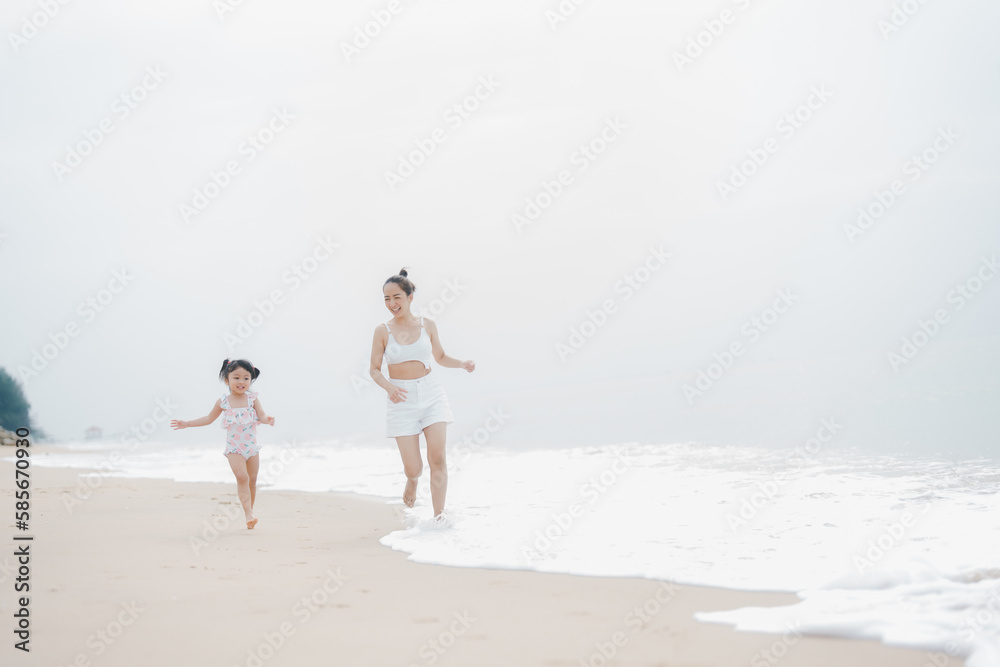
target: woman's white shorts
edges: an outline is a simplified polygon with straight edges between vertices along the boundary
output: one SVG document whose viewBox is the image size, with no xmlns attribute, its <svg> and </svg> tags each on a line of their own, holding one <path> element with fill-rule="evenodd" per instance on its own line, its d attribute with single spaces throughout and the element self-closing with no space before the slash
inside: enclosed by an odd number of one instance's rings
<svg viewBox="0 0 1000 667">
<path fill-rule="evenodd" d="M 400 403 L 392 403 L 387 396 L 387 437 L 394 437 L 419 434 L 425 427 L 438 422 L 450 423 L 454 421 L 444 389 L 432 373 L 421 378 L 408 380 L 388 379 L 392 384 L 407 390 L 406 399 Z"/>
</svg>

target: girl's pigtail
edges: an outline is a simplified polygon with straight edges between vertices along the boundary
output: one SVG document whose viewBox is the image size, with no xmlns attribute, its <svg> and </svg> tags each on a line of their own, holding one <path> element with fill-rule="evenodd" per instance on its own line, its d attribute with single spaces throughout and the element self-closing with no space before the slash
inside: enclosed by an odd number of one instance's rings
<svg viewBox="0 0 1000 667">
<path fill-rule="evenodd" d="M 224 381 L 226 376 L 226 371 L 231 361 L 227 358 L 223 363 L 220 372 L 220 379 Z"/>
</svg>

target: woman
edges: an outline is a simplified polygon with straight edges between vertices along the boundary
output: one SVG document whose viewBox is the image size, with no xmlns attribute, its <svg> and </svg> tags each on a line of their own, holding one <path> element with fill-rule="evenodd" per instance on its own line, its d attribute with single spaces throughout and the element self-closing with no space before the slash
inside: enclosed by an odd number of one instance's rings
<svg viewBox="0 0 1000 667">
<path fill-rule="evenodd" d="M 387 279 L 383 286 L 385 304 L 393 319 L 376 327 L 372 346 L 370 374 L 374 381 L 387 392 L 387 437 L 395 437 L 400 452 L 407 480 L 403 495 L 404 505 L 413 507 L 422 464 L 419 446 L 419 433 L 424 433 L 431 476 L 431 493 L 435 520 L 440 518 L 444 508 L 447 486 L 445 445 L 446 441 L 446 424 L 453 421 L 446 394 L 429 367 L 433 357 L 441 367 L 462 368 L 471 373 L 476 369 L 474 361 L 461 361 L 446 355 L 440 341 L 436 324 L 429 319 L 412 315 L 411 308 L 415 288 L 404 268 L 399 273 Z M 381 372 L 383 359 L 387 362 L 388 380 Z"/>
</svg>

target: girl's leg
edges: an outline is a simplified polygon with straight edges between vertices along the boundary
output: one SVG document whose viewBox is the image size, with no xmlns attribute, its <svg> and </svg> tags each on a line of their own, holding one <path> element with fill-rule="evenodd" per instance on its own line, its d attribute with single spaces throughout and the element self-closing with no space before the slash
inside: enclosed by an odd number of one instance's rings
<svg viewBox="0 0 1000 667">
<path fill-rule="evenodd" d="M 404 504 L 408 507 L 413 507 L 416 499 L 417 483 L 422 471 L 422 461 L 419 448 L 419 435 L 409 435 L 396 437 L 397 444 L 402 460 L 407 480 L 403 496 Z"/>
<path fill-rule="evenodd" d="M 250 505 L 252 510 L 255 502 L 256 486 L 259 468 L 259 453 L 247 459 L 246 466 L 249 479 Z"/>
<path fill-rule="evenodd" d="M 249 475 L 247 471 L 247 461 L 240 454 L 230 453 L 226 455 L 237 482 L 238 495 L 245 514 L 248 528 L 253 528 L 257 520 L 253 517 L 251 499 L 249 487 Z"/>
<path fill-rule="evenodd" d="M 430 478 L 432 501 L 435 517 L 440 516 L 444 509 L 447 487 L 447 472 L 445 447 L 446 441 L 446 422 L 438 422 L 425 427 L 424 432 L 427 445 L 427 457 L 430 470 Z"/>
</svg>

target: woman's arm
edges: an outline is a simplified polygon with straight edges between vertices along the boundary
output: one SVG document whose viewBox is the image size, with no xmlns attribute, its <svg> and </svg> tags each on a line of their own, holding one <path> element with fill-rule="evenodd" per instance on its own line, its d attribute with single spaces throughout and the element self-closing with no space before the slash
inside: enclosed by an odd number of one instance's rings
<svg viewBox="0 0 1000 667">
<path fill-rule="evenodd" d="M 424 318 L 425 327 L 431 339 L 432 348 L 432 352 L 435 359 L 441 366 L 449 368 L 463 368 L 469 372 L 475 371 L 475 364 L 472 360 L 463 361 L 449 356 L 445 353 L 440 341 L 436 324 L 432 319 Z"/>
<path fill-rule="evenodd" d="M 270 417 L 266 415 L 258 398 L 255 397 L 254 401 L 253 406 L 257 414 L 259 421 L 274 426 L 274 417 Z"/>
<path fill-rule="evenodd" d="M 198 427 L 210 424 L 216 420 L 222 412 L 221 405 L 221 399 L 217 399 L 213 407 L 208 415 L 204 417 L 189 421 L 179 420 L 172 420 L 170 426 L 174 429 L 181 429 L 191 427 Z"/>
<path fill-rule="evenodd" d="M 384 354 L 388 340 L 388 335 L 385 328 L 381 325 L 375 328 L 372 347 L 370 365 L 370 375 L 375 383 L 387 392 L 391 401 L 397 403 L 404 401 L 407 391 L 394 385 L 382 374 L 381 370 Z"/>
<path fill-rule="evenodd" d="M 370 363 L 370 375 L 375 383 L 389 393 L 395 388 L 381 372 L 383 358 L 387 343 L 387 334 L 384 327 L 380 325 L 375 329 L 373 339 Z"/>
</svg>

